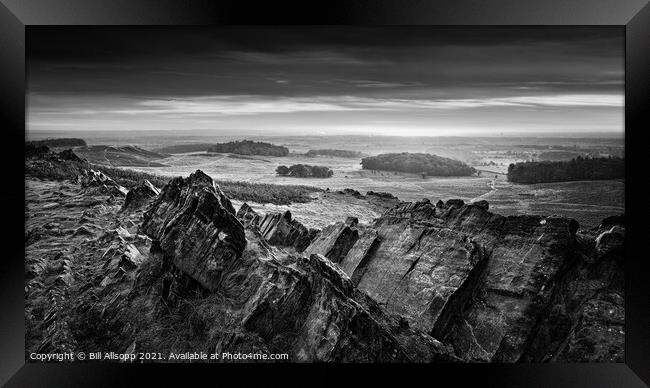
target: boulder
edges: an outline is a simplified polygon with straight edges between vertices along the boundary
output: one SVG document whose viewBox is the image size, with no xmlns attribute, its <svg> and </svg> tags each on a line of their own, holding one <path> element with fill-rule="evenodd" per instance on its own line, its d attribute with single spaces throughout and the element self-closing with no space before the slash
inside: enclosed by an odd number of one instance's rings
<svg viewBox="0 0 650 388">
<path fill-rule="evenodd" d="M 230 201 L 210 177 L 198 170 L 186 178 L 175 178 L 168 183 L 144 215 L 141 231 L 152 239 L 167 261 L 208 290 L 215 290 L 219 285 L 223 271 L 241 256 L 246 244 L 244 228 L 240 221 L 236 218 L 234 209 Z"/>
<path fill-rule="evenodd" d="M 131 210 L 135 210 L 140 208 L 148 204 L 155 198 L 160 194 L 160 190 L 147 180 L 145 180 L 137 186 L 128 191 L 125 200 L 121 209 L 123 211 Z"/>
</svg>

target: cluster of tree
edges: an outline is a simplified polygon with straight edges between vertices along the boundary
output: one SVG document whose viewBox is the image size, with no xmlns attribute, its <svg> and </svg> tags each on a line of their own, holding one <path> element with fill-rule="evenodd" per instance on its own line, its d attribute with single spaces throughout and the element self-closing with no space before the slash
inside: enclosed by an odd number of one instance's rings
<svg viewBox="0 0 650 388">
<path fill-rule="evenodd" d="M 584 158 L 580 156 L 569 161 L 522 162 L 509 165 L 508 174 L 508 180 L 512 182 L 521 183 L 538 183 L 567 181 L 615 179 L 624 178 L 624 159 L 620 158 Z"/>
<path fill-rule="evenodd" d="M 352 158 L 361 157 L 363 153 L 356 151 L 347 150 L 327 149 L 319 149 L 315 150 L 310 150 L 304 155 L 311 156 L 330 156 L 348 158 Z"/>
<path fill-rule="evenodd" d="M 54 138 L 48 139 L 34 141 L 30 141 L 26 142 L 26 146 L 31 146 L 35 147 L 46 146 L 51 148 L 60 147 L 68 147 L 87 146 L 86 142 L 82 139 L 76 138 Z"/>
<path fill-rule="evenodd" d="M 330 168 L 322 166 L 314 166 L 301 164 L 297 164 L 289 167 L 283 165 L 276 167 L 276 173 L 283 176 L 302 177 L 328 178 L 332 176 L 333 172 Z"/>
<path fill-rule="evenodd" d="M 541 161 L 569 161 L 579 156 L 583 156 L 578 153 L 570 151 L 548 151 L 546 152 L 542 152 L 536 157 Z"/>
<path fill-rule="evenodd" d="M 207 150 L 208 152 L 223 153 L 230 153 L 244 155 L 282 156 L 287 156 L 289 153 L 289 149 L 285 147 L 263 142 L 256 142 L 248 140 L 241 141 L 236 141 L 224 143 L 218 143 L 209 147 Z"/>
<path fill-rule="evenodd" d="M 476 170 L 460 161 L 435 155 L 424 153 L 412 153 L 405 152 L 401 153 L 392 153 L 382 154 L 375 156 L 363 158 L 360 163 L 364 169 L 375 170 L 396 171 L 422 174 L 424 176 L 468 176 L 474 174 Z"/>
</svg>

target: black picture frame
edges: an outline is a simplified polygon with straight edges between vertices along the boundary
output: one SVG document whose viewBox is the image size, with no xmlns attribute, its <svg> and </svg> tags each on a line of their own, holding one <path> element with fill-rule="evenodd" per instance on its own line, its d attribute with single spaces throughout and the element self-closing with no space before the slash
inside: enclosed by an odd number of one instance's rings
<svg viewBox="0 0 650 388">
<path fill-rule="evenodd" d="M 226 384 L 225 375 L 236 378 L 239 386 L 255 382 L 271 385 L 367 382 L 371 378 L 403 384 L 418 384 L 414 378 L 416 372 L 425 384 L 446 385 L 480 384 L 486 386 L 558 387 L 563 386 L 594 387 L 640 387 L 650 383 L 650 283 L 647 279 L 648 259 L 643 241 L 646 230 L 644 205 L 645 167 L 642 156 L 650 106 L 650 6 L 647 0 L 491 0 L 425 1 L 373 0 L 305 1 L 299 4 L 267 2 L 257 6 L 244 1 L 172 0 L 0 0 L 0 125 L 3 141 L 0 151 L 3 166 L 1 190 L 3 259 L 0 263 L 0 382 L 12 386 L 118 386 L 150 381 L 151 374 L 171 385 L 175 381 L 187 384 L 187 378 L 201 374 L 210 382 Z M 465 364 L 397 365 L 187 365 L 137 365 L 72 363 L 68 364 L 25 364 L 24 335 L 24 226 L 24 164 L 23 145 L 25 138 L 25 29 L 35 25 L 208 25 L 214 24 L 325 25 L 617 25 L 626 30 L 625 76 L 626 218 L 626 322 L 625 364 Z"/>
</svg>

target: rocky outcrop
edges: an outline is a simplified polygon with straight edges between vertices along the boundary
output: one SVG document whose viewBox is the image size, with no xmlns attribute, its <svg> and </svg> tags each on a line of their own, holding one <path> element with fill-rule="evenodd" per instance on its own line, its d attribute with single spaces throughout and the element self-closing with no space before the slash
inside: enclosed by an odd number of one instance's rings
<svg viewBox="0 0 650 388">
<path fill-rule="evenodd" d="M 111 178 L 104 174 L 103 172 L 91 169 L 87 169 L 82 171 L 73 181 L 81 185 L 82 188 L 94 190 L 101 194 L 109 194 L 115 196 L 125 197 L 129 193 L 127 189 L 117 183 Z"/>
<path fill-rule="evenodd" d="M 152 245 L 153 261 L 161 260 L 163 273 L 157 277 L 161 297 L 172 310 L 178 304 L 173 295 L 186 294 L 185 301 L 193 297 L 187 291 L 195 283 L 208 292 L 201 294 L 192 303 L 218 314 L 227 314 L 228 319 L 215 321 L 213 316 L 203 324 L 204 330 L 199 336 L 207 336 L 217 353 L 240 351 L 288 353 L 292 361 L 388 362 L 393 361 L 450 361 L 455 359 L 449 348 L 420 330 L 414 329 L 399 317 L 388 313 L 376 302 L 355 288 L 348 276 L 328 259 L 319 255 L 293 256 L 268 244 L 264 236 L 265 222 L 262 218 L 259 229 L 252 224 L 245 230 L 236 218 L 229 202 L 208 176 L 198 170 L 188 178 L 176 178 L 167 185 L 147 212 L 141 230 L 153 239 Z M 292 220 L 285 214 L 280 214 L 282 221 L 273 215 L 266 220 L 277 229 L 288 227 Z M 252 210 L 245 206 L 239 217 L 253 216 Z M 272 236 L 288 236 L 276 230 Z M 350 225 L 356 224 L 355 220 L 348 220 Z M 216 299 L 208 295 L 219 295 Z"/>
<path fill-rule="evenodd" d="M 247 227 L 251 226 L 252 227 L 257 227 L 261 218 L 261 216 L 251 207 L 247 203 L 243 203 L 239 209 L 236 214 L 237 218 Z"/>
<path fill-rule="evenodd" d="M 315 253 L 321 254 L 330 260 L 335 263 L 340 263 L 359 238 L 359 233 L 355 227 L 358 225 L 358 219 L 354 217 L 348 217 L 345 222 L 341 222 L 330 225 L 323 229 L 322 234 L 321 232 L 316 240 L 303 252 L 308 255 Z"/>
<path fill-rule="evenodd" d="M 144 216 L 141 231 L 155 241 L 154 245 L 160 249 L 165 260 L 209 290 L 215 290 L 220 283 L 224 269 L 240 257 L 246 245 L 243 226 L 236 217 L 234 209 L 230 201 L 214 183 L 211 178 L 201 171 L 198 170 L 187 178 L 175 178 L 166 185 Z"/>
<path fill-rule="evenodd" d="M 387 313 L 374 301 L 355 289 L 347 276 L 330 261 L 319 255 L 304 257 L 281 256 L 274 260 L 267 260 L 268 254 L 258 250 L 261 244 L 253 243 L 256 248 L 245 252 L 240 268 L 229 276 L 219 291 L 233 304 L 235 313 L 241 320 L 231 327 L 224 328 L 225 333 L 217 346 L 217 351 L 222 352 L 240 348 L 289 353 L 290 361 L 309 362 L 426 362 L 454 360 L 450 349 L 426 334 L 411 328 L 398 317 Z M 249 241 L 254 242 L 256 237 L 250 236 Z"/>
<path fill-rule="evenodd" d="M 550 361 L 573 362 L 622 362 L 624 358 L 625 319 L 624 314 L 624 263 L 623 265 L 625 230 L 620 217 L 613 226 L 606 218 L 595 232 L 596 239 L 591 232 L 577 234 L 576 240 L 581 252 L 563 271 L 550 298 L 542 318 L 535 329 L 522 360 L 536 362 Z M 601 227 L 609 225 L 609 229 Z"/>
<path fill-rule="evenodd" d="M 578 274 L 588 272 L 599 278 L 599 271 L 592 272 L 599 256 L 621 257 L 622 237 L 617 225 L 592 240 L 593 248 L 588 248 L 576 234 L 579 225 L 573 220 L 555 217 L 527 216 L 502 216 L 488 212 L 489 205 L 484 201 L 468 205 L 461 200 L 451 200 L 433 205 L 428 201 L 399 204 L 367 226 L 341 223 L 323 229 L 319 236 L 304 252 L 312 254 L 322 254 L 338 264 L 356 286 L 391 312 L 403 316 L 412 325 L 453 346 L 457 356 L 467 360 L 509 362 L 544 359 L 544 354 L 556 354 L 561 344 L 557 338 L 540 343 L 540 332 L 551 311 L 570 309 L 571 326 L 580 320 L 578 311 L 591 303 L 586 295 L 573 300 L 565 290 Z M 615 342 L 613 355 L 622 350 L 622 342 Z M 561 294 L 564 299 L 559 307 L 553 308 Z M 561 334 L 562 341 L 568 341 L 569 331 Z M 623 272 L 612 269 L 608 271 L 614 277 Z M 568 360 L 580 359 L 573 354 Z"/>
<path fill-rule="evenodd" d="M 298 252 L 302 252 L 311 242 L 318 232 L 316 229 L 307 228 L 297 221 L 292 219 L 291 213 L 287 210 L 285 213 L 267 214 L 258 222 L 259 229 L 263 237 L 272 245 L 284 247 L 294 247 Z"/>
<path fill-rule="evenodd" d="M 307 247 L 319 232 L 317 229 L 307 228 L 297 221 L 292 219 L 291 212 L 287 210 L 283 213 L 268 213 L 264 216 L 260 216 L 248 205 L 244 203 L 237 213 L 237 217 L 248 227 L 256 227 L 267 242 L 272 245 L 282 247 L 294 247 L 296 251 L 301 252 Z"/>
<path fill-rule="evenodd" d="M 478 206 L 482 208 L 487 211 L 488 209 L 489 211 L 489 205 L 488 201 L 484 200 L 480 200 L 472 203 L 474 204 L 472 205 Z"/>
<path fill-rule="evenodd" d="M 121 211 L 128 211 L 138 209 L 148 204 L 155 198 L 160 194 L 160 190 L 147 180 L 145 180 L 137 186 L 128 191 L 123 205 Z"/>
</svg>

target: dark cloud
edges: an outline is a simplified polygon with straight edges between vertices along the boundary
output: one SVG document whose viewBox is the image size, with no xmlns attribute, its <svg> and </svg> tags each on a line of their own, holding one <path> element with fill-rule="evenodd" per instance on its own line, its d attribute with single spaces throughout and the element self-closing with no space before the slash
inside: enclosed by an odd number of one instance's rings
<svg viewBox="0 0 650 388">
<path fill-rule="evenodd" d="M 170 27 L 30 27 L 27 32 L 28 91 L 30 95 L 30 117 L 41 123 L 54 119 L 43 115 L 44 109 L 77 112 L 98 111 L 87 105 L 93 102 L 111 105 L 100 117 L 111 119 L 110 113 L 141 112 L 140 102 L 167 99 L 186 104 L 190 115 L 197 106 L 215 114 L 215 106 L 249 114 L 259 108 L 261 114 L 295 114 L 285 120 L 305 119 L 311 107 L 321 107 L 325 113 L 345 111 L 350 120 L 354 115 L 368 119 L 358 111 L 378 111 L 387 106 L 399 106 L 402 112 L 408 111 L 408 100 L 415 106 L 423 101 L 429 101 L 422 106 L 463 107 L 495 110 L 498 106 L 523 107 L 512 101 L 545 101 L 537 109 L 549 109 L 553 100 L 566 107 L 566 101 L 575 101 L 584 110 L 583 100 L 600 107 L 597 96 L 602 95 L 607 107 L 611 96 L 622 97 L 624 34 L 622 27 L 376 27 Z M 408 113 L 431 120 L 449 116 L 419 111 Z M 219 95 L 237 102 L 233 105 L 222 105 Z M 359 99 L 361 108 L 349 109 L 354 99 Z M 501 113 L 504 117 L 517 114 L 504 108 Z M 611 122 L 619 122 L 619 108 Z M 393 121 L 401 114 L 392 109 Z M 215 123 L 226 121 L 220 114 Z M 337 97 L 346 104 L 334 104 Z M 214 102 L 207 106 L 202 97 Z M 488 116 L 493 120 L 496 115 L 492 110 Z M 274 108 L 265 102 L 275 102 Z"/>
</svg>

